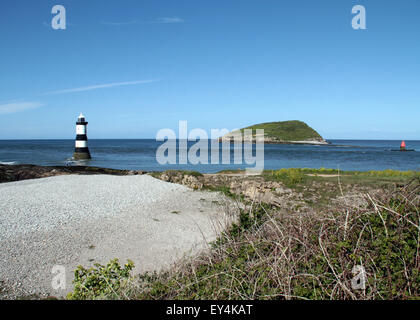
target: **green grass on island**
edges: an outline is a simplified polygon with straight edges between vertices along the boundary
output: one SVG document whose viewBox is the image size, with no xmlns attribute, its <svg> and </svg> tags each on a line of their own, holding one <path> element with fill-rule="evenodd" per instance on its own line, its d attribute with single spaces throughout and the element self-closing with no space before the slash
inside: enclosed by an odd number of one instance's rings
<svg viewBox="0 0 420 320">
<path fill-rule="evenodd" d="M 320 134 L 312 128 L 305 123 L 301 121 L 295 120 L 290 121 L 270 122 L 253 125 L 245 128 L 239 129 L 243 135 L 245 129 L 253 129 L 253 134 L 255 137 L 255 130 L 259 129 L 263 129 L 265 137 L 281 142 L 300 141 L 322 141 L 324 140 Z"/>
</svg>

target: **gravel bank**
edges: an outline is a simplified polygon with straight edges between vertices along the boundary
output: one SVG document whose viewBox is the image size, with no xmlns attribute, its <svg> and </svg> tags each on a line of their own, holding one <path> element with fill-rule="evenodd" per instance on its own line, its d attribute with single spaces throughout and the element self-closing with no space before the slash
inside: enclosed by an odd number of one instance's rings
<svg viewBox="0 0 420 320">
<path fill-rule="evenodd" d="M 147 175 L 125 176 L 97 175 L 68 175 L 13 182 L 0 184 L 0 289 L 2 298 L 11 298 L 33 294 L 63 296 L 72 289 L 73 271 L 78 264 L 88 266 L 95 262 L 104 263 L 113 258 L 120 258 L 121 262 L 125 262 L 127 258 L 133 260 L 136 266 L 135 272 L 166 268 L 186 254 L 192 254 L 206 246 L 206 242 L 214 239 L 220 229 L 219 223 L 227 220 L 224 213 L 226 200 L 220 193 L 195 191 L 180 185 L 164 182 Z M 52 270 L 54 265 L 63 265 L 66 269 L 66 290 L 53 290 L 51 284 L 53 275 Z"/>
</svg>

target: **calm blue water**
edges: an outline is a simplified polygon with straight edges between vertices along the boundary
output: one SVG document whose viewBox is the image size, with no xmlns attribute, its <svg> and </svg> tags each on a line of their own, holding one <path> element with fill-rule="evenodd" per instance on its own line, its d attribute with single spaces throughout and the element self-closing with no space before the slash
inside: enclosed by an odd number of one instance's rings
<svg viewBox="0 0 420 320">
<path fill-rule="evenodd" d="M 415 152 L 394 152 L 390 149 L 398 149 L 401 141 L 369 140 L 330 140 L 331 145 L 325 146 L 289 145 L 265 145 L 265 169 L 295 168 L 331 168 L 345 170 L 358 170 L 362 171 L 391 169 L 402 170 L 420 170 L 420 141 L 406 141 L 407 149 L 415 149 Z M 89 146 L 93 159 L 89 161 L 74 163 L 74 165 L 80 164 L 120 169 L 134 169 L 150 171 L 159 171 L 171 169 L 194 170 L 206 173 L 211 173 L 226 169 L 242 169 L 250 166 L 245 164 L 241 165 L 233 164 L 233 156 L 231 157 L 232 163 L 224 165 L 220 164 L 180 165 L 160 165 L 156 160 L 156 149 L 163 143 L 152 140 L 93 140 L 89 140 Z M 74 140 L 0 140 L 0 163 L 17 164 L 58 165 L 65 165 L 67 160 L 72 157 L 74 146 Z M 195 144 L 190 142 L 189 146 Z"/>
</svg>

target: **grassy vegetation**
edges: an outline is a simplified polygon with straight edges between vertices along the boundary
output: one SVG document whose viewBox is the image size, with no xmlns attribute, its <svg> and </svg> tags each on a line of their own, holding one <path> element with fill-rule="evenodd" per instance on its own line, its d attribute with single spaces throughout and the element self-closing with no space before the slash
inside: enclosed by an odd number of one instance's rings
<svg viewBox="0 0 420 320">
<path fill-rule="evenodd" d="M 420 174 L 420 172 L 416 171 L 402 171 L 389 169 L 385 170 L 377 171 L 344 171 L 336 169 L 324 168 L 317 169 L 307 168 L 299 168 L 295 169 L 280 169 L 283 170 L 296 170 L 301 172 L 305 174 L 315 174 L 324 175 L 329 174 L 336 175 L 336 174 L 357 176 L 362 177 L 399 177 L 411 178 Z"/>
<path fill-rule="evenodd" d="M 336 169 L 330 169 L 290 168 L 292 169 L 267 170 L 262 173 L 265 180 L 282 182 L 286 186 L 302 194 L 305 202 L 315 209 L 321 210 L 329 204 L 330 200 L 339 196 L 343 193 L 353 192 L 354 193 L 365 193 L 370 189 L 394 190 L 396 186 L 401 186 L 407 183 L 412 179 L 416 178 L 420 178 L 420 171 L 399 171 L 395 170 L 373 171 L 340 171 Z M 316 201 L 312 200 L 314 195 L 318 198 Z"/>
<path fill-rule="evenodd" d="M 296 214 L 268 207 L 262 204 L 242 210 L 237 223 L 221 235 L 208 252 L 195 259 L 183 262 L 176 268 L 160 273 L 144 273 L 128 286 L 123 287 L 118 283 L 109 298 L 152 299 L 420 299 L 420 176 L 390 172 L 380 176 L 410 176 L 410 182 L 397 191 L 385 190 L 374 197 L 366 197 L 367 205 L 362 208 L 338 207 L 322 211 Z M 95 287 L 87 287 L 88 281 L 79 275 L 77 280 L 90 290 L 78 298 L 94 298 L 93 292 L 97 292 L 98 281 L 92 281 Z M 300 180 L 302 171 L 280 171 L 280 179 Z M 354 288 L 355 276 L 364 274 L 365 288 Z M 356 266 L 362 266 L 365 273 L 357 273 Z M 101 276 L 101 272 L 91 273 Z"/>
<path fill-rule="evenodd" d="M 242 200 L 244 199 L 243 195 L 239 195 L 231 192 L 230 188 L 227 186 L 213 186 L 207 185 L 202 188 L 205 190 L 207 190 L 216 192 L 220 192 L 224 194 L 226 196 L 233 199 L 238 200 Z"/>
<path fill-rule="evenodd" d="M 239 169 L 227 169 L 219 171 L 215 174 L 245 174 L 245 170 Z"/>
<path fill-rule="evenodd" d="M 204 256 L 200 260 L 189 263 L 174 271 L 161 274 L 145 274 L 141 276 L 142 290 L 132 297 L 139 299 L 391 299 L 417 299 L 420 293 L 420 275 L 418 261 L 418 209 L 408 204 L 404 197 L 396 196 L 388 201 L 385 206 L 376 202 L 365 212 L 353 212 L 350 218 L 344 213 L 332 213 L 319 217 L 309 216 L 287 216 L 281 215 L 271 216 L 265 212 L 252 218 L 242 218 L 243 228 L 236 226 L 216 243 L 210 255 Z M 352 288 L 353 268 L 359 264 L 366 270 L 366 288 L 361 290 Z M 376 210 L 375 205 L 380 207 Z"/>
<path fill-rule="evenodd" d="M 264 129 L 265 137 L 273 138 L 282 141 L 293 141 L 316 140 L 322 140 L 322 137 L 315 130 L 310 127 L 305 123 L 301 121 L 294 120 L 294 121 L 273 122 L 258 124 L 247 127 L 239 130 L 243 133 L 244 129 L 252 129 L 255 136 L 255 129 Z"/>
<path fill-rule="evenodd" d="M 263 175 L 265 179 L 275 181 L 280 181 L 289 187 L 301 187 L 306 184 L 316 181 L 324 181 L 339 182 L 345 184 L 378 185 L 389 183 L 405 183 L 409 180 L 416 177 L 420 177 L 420 171 L 402 171 L 394 170 L 372 171 L 340 171 L 336 169 L 327 169 L 323 168 L 319 169 L 301 168 L 289 168 L 291 169 L 269 170 L 264 171 Z M 340 179 L 336 179 L 338 175 Z"/>
<path fill-rule="evenodd" d="M 328 175 L 335 179 L 339 174 L 342 179 L 356 182 L 358 178 L 362 184 L 370 178 L 376 181 L 381 181 L 381 179 L 385 179 L 387 181 L 406 181 L 414 177 L 420 176 L 420 171 L 411 170 L 405 171 L 394 170 L 390 169 L 378 171 L 370 170 L 372 171 L 345 171 L 336 169 L 326 168 L 312 169 L 314 168 L 282 168 L 284 169 L 272 170 L 264 170 L 263 177 L 269 180 L 273 180 L 291 182 L 290 185 L 295 185 L 310 180 L 310 177 L 320 177 L 329 178 Z M 237 169 L 239 170 L 231 169 L 218 171 L 218 174 L 245 174 L 245 170 Z"/>
</svg>

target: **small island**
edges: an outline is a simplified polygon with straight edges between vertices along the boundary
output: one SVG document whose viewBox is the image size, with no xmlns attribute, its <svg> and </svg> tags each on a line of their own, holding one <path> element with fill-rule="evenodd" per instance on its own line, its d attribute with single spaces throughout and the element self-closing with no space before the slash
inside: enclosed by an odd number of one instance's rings
<svg viewBox="0 0 420 320">
<path fill-rule="evenodd" d="M 257 137 L 256 132 L 257 129 L 264 129 L 264 143 L 275 144 L 302 144 L 325 145 L 329 144 L 320 134 L 304 122 L 296 120 L 291 121 L 269 122 L 254 125 L 231 132 L 218 139 L 220 142 L 227 142 L 234 141 L 235 135 L 241 134 L 243 142 L 251 142 L 250 137 L 244 137 L 244 129 L 252 129 L 252 142 L 255 143 Z"/>
</svg>

